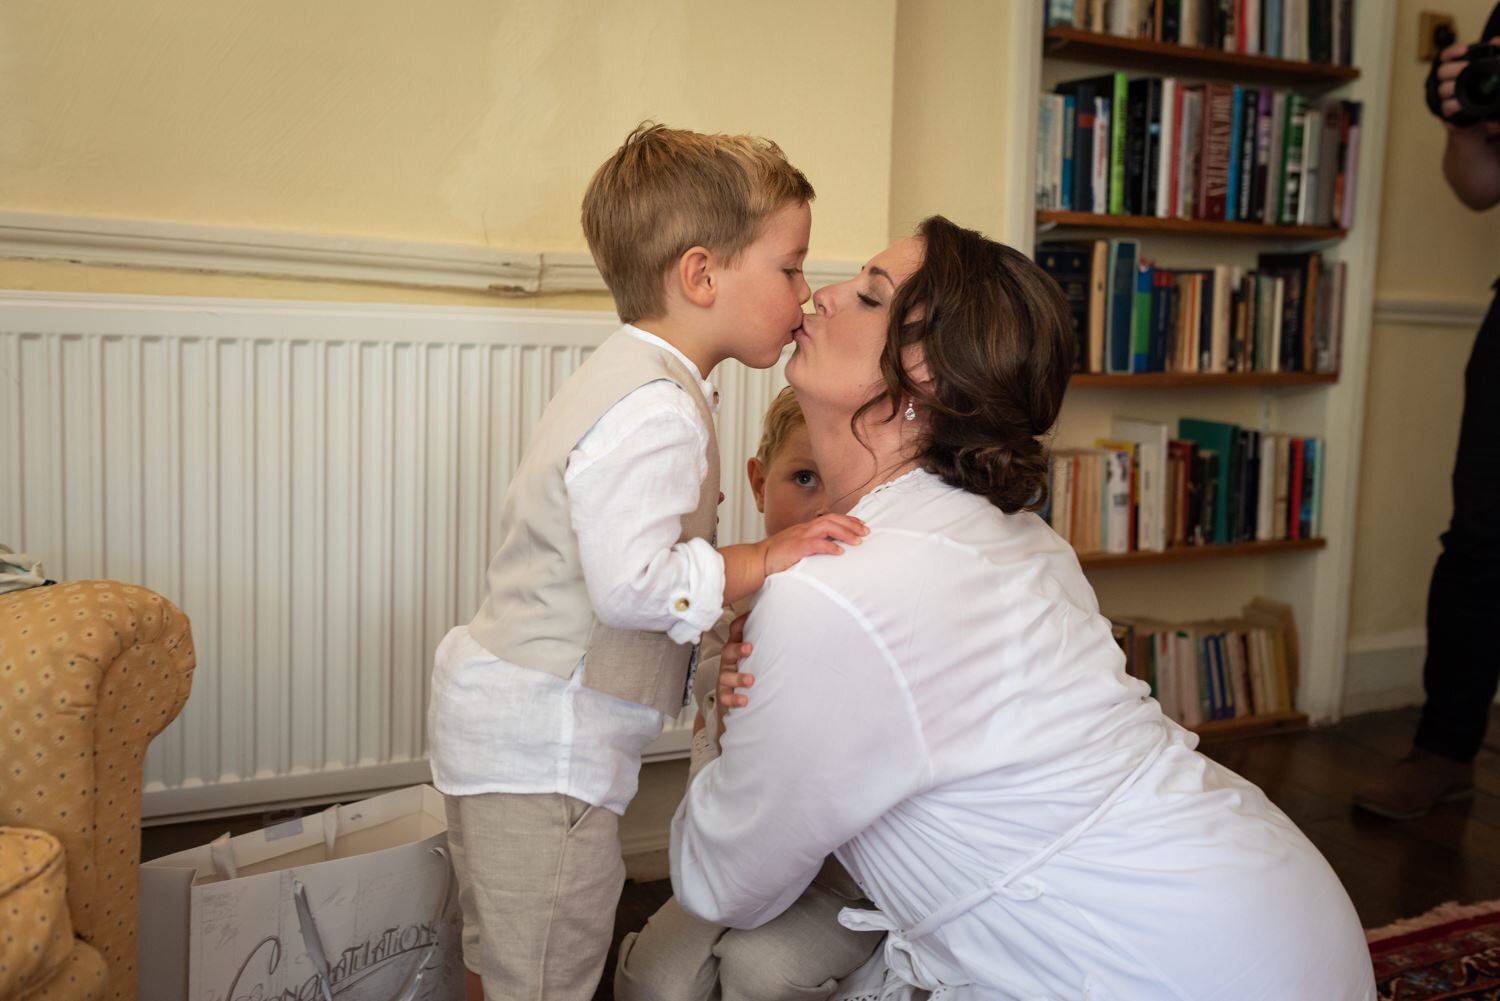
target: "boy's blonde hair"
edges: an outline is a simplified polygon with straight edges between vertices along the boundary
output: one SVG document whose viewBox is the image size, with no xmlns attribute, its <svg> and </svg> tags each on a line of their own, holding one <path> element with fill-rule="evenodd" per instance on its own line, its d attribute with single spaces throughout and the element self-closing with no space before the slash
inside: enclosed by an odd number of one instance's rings
<svg viewBox="0 0 1500 1001">
<path fill-rule="evenodd" d="M 665 309 L 665 275 L 688 249 L 701 245 L 729 264 L 758 237 L 768 219 L 787 202 L 810 203 L 815 191 L 802 173 L 791 166 L 776 143 L 758 137 L 702 134 L 644 122 L 629 135 L 622 146 L 596 170 L 583 199 L 582 223 L 591 252 L 615 300 L 622 323 L 661 317 Z"/>
<path fill-rule="evenodd" d="M 768 468 L 772 458 L 783 448 L 793 432 L 798 428 L 806 426 L 806 421 L 792 388 L 788 385 L 777 395 L 768 409 L 763 420 L 763 431 L 756 456 L 763 468 Z"/>
</svg>

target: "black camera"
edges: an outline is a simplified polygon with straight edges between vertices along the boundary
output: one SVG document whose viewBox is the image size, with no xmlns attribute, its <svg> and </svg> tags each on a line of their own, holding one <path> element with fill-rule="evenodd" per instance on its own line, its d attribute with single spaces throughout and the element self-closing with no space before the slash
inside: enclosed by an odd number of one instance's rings
<svg viewBox="0 0 1500 1001">
<path fill-rule="evenodd" d="M 1469 45 L 1464 58 L 1468 63 L 1454 80 L 1454 98 L 1459 105 L 1459 111 L 1446 117 L 1441 110 L 1442 99 L 1438 94 L 1439 80 L 1437 74 L 1441 59 L 1434 56 L 1426 87 L 1426 95 L 1429 108 L 1434 115 L 1461 127 L 1467 127 L 1484 120 L 1500 120 L 1500 46 L 1484 43 Z M 1434 44 L 1439 53 L 1453 44 L 1455 37 L 1450 27 L 1443 25 L 1434 30 Z"/>
</svg>

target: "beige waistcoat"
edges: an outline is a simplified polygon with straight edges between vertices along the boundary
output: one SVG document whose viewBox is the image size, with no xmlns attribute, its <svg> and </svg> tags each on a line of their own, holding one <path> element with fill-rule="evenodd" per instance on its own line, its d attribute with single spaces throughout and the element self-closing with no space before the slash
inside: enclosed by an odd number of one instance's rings
<svg viewBox="0 0 1500 1001">
<path fill-rule="evenodd" d="M 564 478 L 569 453 L 601 417 L 624 397 L 649 382 L 666 378 L 685 388 L 708 430 L 707 467 L 696 510 L 683 517 L 680 540 L 714 537 L 720 486 L 718 451 L 713 415 L 692 372 L 671 353 L 619 331 L 597 348 L 550 402 L 508 490 L 501 516 L 501 543 L 488 568 L 485 599 L 469 627 L 474 639 L 495 655 L 511 663 L 562 677 L 570 676 L 581 658 L 586 658 L 582 682 L 591 689 L 675 715 L 681 710 L 692 647 L 675 643 L 665 633 L 615 629 L 598 622 L 586 589 Z"/>
</svg>

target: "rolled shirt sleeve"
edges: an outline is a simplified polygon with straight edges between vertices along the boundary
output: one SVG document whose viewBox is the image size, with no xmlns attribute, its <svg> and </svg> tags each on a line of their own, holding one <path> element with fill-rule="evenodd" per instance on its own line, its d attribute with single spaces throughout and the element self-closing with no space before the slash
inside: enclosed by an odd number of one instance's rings
<svg viewBox="0 0 1500 1001">
<path fill-rule="evenodd" d="M 724 561 L 708 539 L 680 540 L 683 517 L 697 509 L 707 465 L 708 432 L 687 392 L 675 383 L 661 379 L 636 389 L 608 411 L 571 451 L 564 479 L 585 580 L 596 617 L 610 627 L 665 632 L 677 643 L 692 644 L 719 619 L 725 582 Z"/>
<path fill-rule="evenodd" d="M 748 706 L 731 712 L 722 740 L 723 752 L 693 779 L 672 823 L 670 852 L 673 888 L 684 910 L 708 921 L 739 928 L 757 927 L 788 908 L 815 876 L 827 855 L 930 781 L 929 757 L 905 680 L 892 655 L 854 608 L 824 584 L 792 571 L 771 578 L 747 624 L 746 638 L 755 648 L 740 668 L 757 676 Z"/>
</svg>

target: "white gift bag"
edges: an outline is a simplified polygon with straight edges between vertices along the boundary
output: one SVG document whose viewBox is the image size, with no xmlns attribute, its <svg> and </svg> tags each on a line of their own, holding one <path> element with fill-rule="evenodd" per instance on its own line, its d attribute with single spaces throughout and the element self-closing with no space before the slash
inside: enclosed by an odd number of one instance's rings
<svg viewBox="0 0 1500 1001">
<path fill-rule="evenodd" d="M 209 844 L 142 864 L 139 957 L 139 997 L 156 1001 L 461 1001 L 466 995 L 457 889 L 446 847 L 446 817 L 442 794 L 422 784 L 234 838 L 224 836 Z"/>
</svg>

